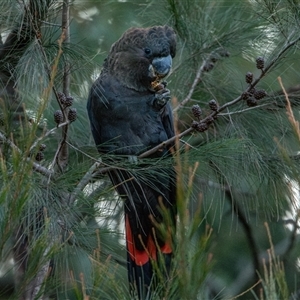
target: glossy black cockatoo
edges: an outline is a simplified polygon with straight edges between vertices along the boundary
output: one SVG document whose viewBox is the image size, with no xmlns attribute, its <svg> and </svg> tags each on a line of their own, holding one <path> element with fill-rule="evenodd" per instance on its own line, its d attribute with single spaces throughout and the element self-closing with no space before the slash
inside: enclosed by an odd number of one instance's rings
<svg viewBox="0 0 300 300">
<path fill-rule="evenodd" d="M 176 36 L 172 28 L 165 26 L 157 26 L 148 28 L 132 28 L 125 32 L 119 40 L 113 44 L 107 57 L 104 62 L 100 76 L 94 83 L 90 92 L 87 107 L 92 133 L 99 152 L 134 157 L 174 136 L 174 131 L 169 91 L 161 81 L 171 70 L 172 60 L 176 51 Z M 150 292 L 150 286 L 154 286 L 157 276 L 155 276 L 158 264 L 154 265 L 163 258 L 164 266 L 161 266 L 161 274 L 167 274 L 169 269 L 173 250 L 171 228 L 163 233 L 159 229 L 166 219 L 171 220 L 174 224 L 175 216 L 175 200 L 174 171 L 171 167 L 166 170 L 159 169 L 164 167 L 158 166 L 158 171 L 150 180 L 144 180 L 124 168 L 116 169 L 109 172 L 110 178 L 120 196 L 124 199 L 125 213 L 125 224 L 128 264 L 128 275 L 131 289 L 137 292 L 140 299 L 145 299 Z M 166 147 L 151 155 L 152 158 L 163 158 L 170 155 L 170 147 Z M 165 217 L 167 210 L 169 217 Z M 173 224 L 168 224 L 169 229 Z"/>
</svg>

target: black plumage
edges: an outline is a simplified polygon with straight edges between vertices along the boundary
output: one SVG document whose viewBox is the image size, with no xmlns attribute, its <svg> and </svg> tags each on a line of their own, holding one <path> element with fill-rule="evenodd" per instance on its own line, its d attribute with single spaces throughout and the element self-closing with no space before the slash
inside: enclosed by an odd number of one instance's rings
<svg viewBox="0 0 300 300">
<path fill-rule="evenodd" d="M 173 58 L 176 52 L 176 37 L 173 29 L 167 26 L 157 26 L 149 28 L 133 28 L 126 31 L 120 39 L 112 45 L 110 52 L 105 61 L 100 75 L 91 88 L 87 106 L 93 137 L 100 153 L 107 153 L 132 156 L 136 156 L 149 149 L 174 136 L 174 131 L 171 106 L 169 102 L 170 93 L 160 81 L 170 72 Z M 134 172 L 118 169 L 108 173 L 119 194 L 125 201 L 125 211 L 126 233 L 128 256 L 128 274 L 131 287 L 138 292 L 139 298 L 145 298 L 149 287 L 155 279 L 152 262 L 158 261 L 158 256 L 163 256 L 168 270 L 173 250 L 171 228 L 174 224 L 175 208 L 175 198 L 174 171 L 171 167 L 162 169 L 161 165 L 153 168 L 152 176 L 146 180 L 135 176 Z M 165 148 L 151 156 L 158 158 L 170 155 L 170 148 Z M 164 232 L 158 230 L 159 224 L 167 223 Z M 166 218 L 164 211 L 170 216 Z"/>
</svg>

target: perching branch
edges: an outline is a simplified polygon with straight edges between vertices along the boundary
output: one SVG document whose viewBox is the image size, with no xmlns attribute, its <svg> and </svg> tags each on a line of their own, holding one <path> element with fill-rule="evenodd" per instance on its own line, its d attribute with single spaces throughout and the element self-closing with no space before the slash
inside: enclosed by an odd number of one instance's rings
<svg viewBox="0 0 300 300">
<path fill-rule="evenodd" d="M 270 62 L 260 75 L 240 96 L 235 99 L 220 106 L 218 110 L 213 112 L 201 121 L 203 123 L 217 115 L 226 115 L 231 114 L 230 112 L 225 114 L 220 114 L 220 112 L 242 100 L 242 95 L 250 90 L 257 85 L 264 76 L 268 73 L 271 68 L 287 50 L 298 42 L 300 38 L 299 38 L 294 41 L 286 45 L 282 50 L 277 56 L 277 57 Z M 78 184 L 75 191 L 70 197 L 69 201 L 73 202 L 77 195 L 79 191 L 81 191 L 91 179 L 107 172 L 115 168 L 116 167 L 110 166 L 105 166 L 103 163 L 95 162 L 88 171 L 82 179 Z M 194 131 L 194 128 L 191 127 L 171 138 L 160 144 L 144 152 L 138 156 L 139 159 L 147 157 L 162 148 L 173 143 L 177 140 Z M 204 61 L 198 71 L 189 93 L 185 99 L 174 109 L 174 113 L 181 107 L 185 105 L 189 101 L 196 86 L 201 78 L 201 74 L 203 73 L 205 65 L 208 61 Z M 241 113 L 246 110 L 252 109 L 254 108 L 247 108 L 247 109 L 231 113 Z M 257 107 L 265 106 L 264 104 Z"/>
<path fill-rule="evenodd" d="M 240 113 L 246 110 L 253 109 L 255 108 L 246 108 L 245 110 L 230 113 L 222 114 L 220 113 L 227 108 L 234 105 L 242 100 L 242 95 L 248 92 L 256 86 L 265 75 L 269 72 L 272 67 L 288 49 L 294 45 L 299 41 L 300 37 L 287 44 L 280 52 L 265 68 L 261 73 L 259 77 L 242 92 L 240 96 L 231 101 L 226 103 L 218 108 L 218 110 L 212 112 L 201 121 L 202 124 L 214 118 L 218 115 L 226 115 L 236 113 Z M 194 128 L 190 127 L 189 128 L 173 137 L 144 152 L 138 156 L 139 159 L 146 158 L 160 149 L 165 147 L 171 144 L 194 131 Z M 84 181 L 79 186 L 85 186 L 84 183 L 86 183 L 93 177 L 103 174 L 115 167 L 104 166 L 100 164 L 95 163 L 87 173 Z M 187 97 L 174 109 L 174 113 L 175 112 L 189 101 L 197 85 L 201 79 L 201 76 L 204 70 L 204 67 L 207 62 L 208 61 L 204 61 L 198 70 L 196 76 Z M 94 173 L 94 168 L 97 164 L 98 169 Z M 266 106 L 265 105 L 261 105 L 256 107 Z M 89 171 L 93 168 L 93 172 Z"/>
</svg>

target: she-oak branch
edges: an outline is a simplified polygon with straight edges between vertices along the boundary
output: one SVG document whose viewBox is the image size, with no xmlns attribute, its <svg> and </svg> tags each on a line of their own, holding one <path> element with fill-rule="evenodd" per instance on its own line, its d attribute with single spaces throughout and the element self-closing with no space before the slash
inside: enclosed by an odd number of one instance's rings
<svg viewBox="0 0 300 300">
<path fill-rule="evenodd" d="M 247 89 L 241 93 L 241 95 L 231 101 L 228 102 L 219 107 L 217 111 L 214 111 L 205 118 L 201 120 L 201 123 L 205 123 L 207 120 L 212 118 L 216 116 L 227 108 L 234 105 L 242 100 L 242 95 L 248 92 L 257 85 L 260 81 L 270 70 L 287 50 L 296 44 L 300 40 L 300 36 L 292 42 L 286 44 L 286 45 L 279 53 L 262 71 L 260 75 L 253 83 L 249 85 Z M 147 151 L 144 152 L 137 157 L 139 158 L 143 158 L 147 157 L 162 148 L 172 143 L 176 140 L 181 138 L 195 130 L 191 127 L 169 139 Z M 202 65 L 196 75 L 195 79 L 193 83 L 190 91 L 193 91 L 200 80 L 200 76 L 202 73 Z M 187 97 L 173 111 L 177 111 L 179 107 L 181 107 L 187 103 L 190 99 L 193 93 L 189 92 Z"/>
<path fill-rule="evenodd" d="M 262 71 L 260 75 L 253 83 L 248 86 L 246 90 L 241 93 L 241 95 L 231 101 L 228 102 L 219 107 L 217 111 L 214 111 L 199 122 L 204 123 L 208 120 L 216 116 L 227 108 L 234 105 L 242 100 L 242 95 L 247 92 L 256 86 L 260 81 L 270 70 L 288 49 L 295 45 L 300 39 L 299 37 L 291 42 L 286 44 L 286 45 L 278 54 Z M 194 131 L 196 129 L 190 127 L 182 132 L 169 139 L 158 145 L 144 152 L 138 156 L 139 159 L 146 158 L 160 149 L 170 144 Z M 200 77 L 203 72 L 203 63 L 197 73 L 195 79 L 187 96 L 174 110 L 175 113 L 179 108 L 184 106 L 190 99 L 194 90 L 201 79 Z M 34 170 L 49 178 L 53 175 L 53 172 L 44 167 L 39 164 L 34 162 L 33 165 Z M 105 172 L 109 169 L 106 165 L 102 170 L 103 165 L 97 161 L 96 165 L 99 170 L 95 170 L 95 165 L 92 166 L 93 172 L 87 172 L 92 176 L 94 176 Z M 13 148 L 17 147 L 2 134 L 1 133 L 0 140 L 1 140 L 9 145 Z"/>
</svg>

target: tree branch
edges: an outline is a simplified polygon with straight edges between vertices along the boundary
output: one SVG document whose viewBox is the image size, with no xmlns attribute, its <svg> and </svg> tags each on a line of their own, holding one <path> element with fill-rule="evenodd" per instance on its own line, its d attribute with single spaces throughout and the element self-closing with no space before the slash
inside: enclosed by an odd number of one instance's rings
<svg viewBox="0 0 300 300">
<path fill-rule="evenodd" d="M 198 123 L 205 124 L 209 121 L 216 118 L 216 116 L 227 108 L 234 105 L 242 100 L 243 94 L 248 92 L 256 86 L 261 80 L 265 76 L 266 76 L 271 69 L 279 60 L 287 50 L 296 44 L 300 40 L 300 36 L 291 42 L 287 43 L 283 49 L 279 53 L 265 68 L 261 73 L 259 77 L 252 83 L 236 98 L 226 103 L 219 107 L 217 111 L 213 111 L 207 116 Z M 144 158 L 149 156 L 159 150 L 175 142 L 175 140 L 179 139 L 195 130 L 194 128 L 190 127 L 184 131 L 152 148 L 144 152 L 137 157 L 140 158 Z M 195 77 L 194 83 L 196 82 L 197 76 Z M 200 67 L 197 74 L 200 73 Z M 186 97 L 184 101 L 188 98 Z M 176 108 L 175 112 L 178 109 Z"/>
<path fill-rule="evenodd" d="M 204 60 L 202 64 L 199 68 L 197 72 L 193 82 L 189 91 L 187 95 L 173 110 L 173 112 L 175 112 L 184 106 L 191 98 L 194 92 L 194 91 L 198 84 L 201 80 L 202 75 L 204 71 L 204 68 L 206 64 L 206 60 Z"/>
<path fill-rule="evenodd" d="M 253 271 L 254 279 L 253 277 L 254 282 L 258 282 L 260 279 L 258 273 L 260 270 L 259 254 L 259 250 L 256 243 L 252 229 L 248 222 L 243 210 L 241 208 L 233 193 L 229 184 L 226 177 L 218 167 L 218 166 L 211 162 L 211 166 L 214 170 L 219 178 L 220 181 L 225 183 L 226 188 L 225 190 L 225 194 L 227 197 L 229 203 L 232 207 L 234 212 L 238 219 L 240 221 L 245 233 L 251 253 L 252 257 Z M 259 290 L 258 287 L 256 287 L 257 291 Z"/>
<path fill-rule="evenodd" d="M 231 115 L 244 113 L 244 112 L 257 109 L 267 106 L 274 104 L 277 104 L 274 102 L 270 103 L 266 103 L 259 105 L 258 105 L 254 107 L 248 107 L 244 109 L 236 111 L 234 111 L 226 113 L 219 113 L 219 116 L 229 116 Z"/>
<path fill-rule="evenodd" d="M 240 113 L 254 108 L 246 108 L 243 110 L 221 114 L 220 113 L 229 107 L 234 105 L 242 100 L 242 95 L 246 92 L 248 92 L 257 85 L 260 81 L 270 70 L 285 52 L 299 41 L 300 37 L 287 44 L 280 52 L 266 67 L 261 73 L 259 77 L 251 84 L 247 88 L 240 96 L 231 101 L 226 103 L 218 108 L 218 110 L 213 112 L 199 122 L 204 123 L 208 120 L 218 115 L 223 116 L 231 114 Z M 70 202 L 74 201 L 80 190 L 82 190 L 91 179 L 96 177 L 116 168 L 112 166 L 105 166 L 101 163 L 95 162 L 76 187 L 76 191 L 71 195 L 69 200 Z M 194 131 L 194 128 L 191 127 L 171 138 L 148 150 L 142 153 L 138 157 L 139 159 L 146 158 L 160 149 L 165 147 L 171 144 Z M 187 96 L 173 111 L 175 112 L 181 107 L 185 105 L 190 99 L 198 83 L 201 79 L 202 74 L 207 60 L 205 60 L 199 68 L 191 88 Z M 255 108 L 259 108 L 270 104 L 263 104 Z M 228 188 L 224 188 L 226 193 L 231 190 Z"/>
<path fill-rule="evenodd" d="M 241 113 L 247 110 L 254 109 L 252 108 L 247 108 L 243 110 L 234 112 L 230 112 L 225 114 L 219 114 L 227 108 L 234 105 L 242 100 L 242 95 L 247 92 L 248 92 L 257 85 L 260 81 L 270 70 L 281 57 L 288 49 L 296 44 L 300 40 L 300 37 L 291 42 L 286 45 L 279 53 L 266 67 L 261 73 L 259 77 L 242 92 L 240 96 L 231 101 L 230 101 L 219 107 L 217 111 L 214 111 L 199 122 L 206 123 L 210 119 L 214 118 L 218 115 L 225 115 L 237 113 Z M 150 149 L 142 153 L 137 157 L 140 159 L 145 158 L 153 154 L 159 150 L 171 144 L 194 131 L 196 129 L 191 127 L 169 139 Z M 190 91 L 187 96 L 173 111 L 175 112 L 181 107 L 185 105 L 190 99 L 194 90 L 198 83 L 204 70 L 204 66 L 207 61 L 204 61 L 198 70 Z M 97 170 L 94 174 L 94 176 L 98 176 L 114 168 L 115 167 L 105 167 Z M 258 107 L 266 106 L 268 104 L 264 104 Z"/>
<path fill-rule="evenodd" d="M 68 163 L 69 152 L 67 143 L 66 143 L 68 131 L 68 125 L 64 125 L 62 129 L 62 139 L 58 149 L 56 162 L 61 171 L 65 170 Z M 62 33 L 64 37 L 63 42 L 64 44 L 70 42 L 70 27 L 69 29 L 70 21 L 70 17 L 69 13 L 70 7 L 69 0 L 63 0 L 62 21 Z M 69 96 L 70 80 L 70 66 L 68 62 L 65 62 L 64 68 L 63 79 L 63 92 L 65 96 Z M 68 120 L 67 119 L 69 108 L 65 108 L 63 111 L 64 117 L 64 121 Z"/>
<path fill-rule="evenodd" d="M 296 220 L 291 220 L 293 219 L 288 220 L 284 220 L 284 222 L 287 226 L 287 224 L 292 224 L 293 228 L 289 239 L 288 245 L 285 251 L 282 255 L 282 259 L 285 264 L 288 260 L 291 252 L 296 245 L 297 240 L 297 233 L 300 227 L 299 227 L 298 223 L 299 219 L 298 215 L 296 215 Z"/>
<path fill-rule="evenodd" d="M 218 49 L 210 53 L 206 59 L 204 59 L 197 72 L 193 82 L 189 91 L 186 97 L 173 109 L 173 113 L 180 109 L 190 101 L 193 94 L 196 88 L 200 81 L 202 81 L 202 76 L 204 72 L 208 72 L 212 70 L 213 69 L 215 64 L 219 58 L 217 57 L 224 56 L 228 56 L 228 52 L 226 51 L 222 48 L 218 48 Z"/>
<path fill-rule="evenodd" d="M 43 175 L 49 178 L 50 177 L 54 174 L 51 171 L 37 163 L 32 161 L 32 159 L 28 157 L 26 160 L 27 162 L 32 163 L 33 167 L 34 170 Z M 10 140 L 5 137 L 5 135 L 0 132 L 0 140 L 8 145 L 13 149 L 18 152 L 18 153 L 23 154 L 21 150 Z"/>
<path fill-rule="evenodd" d="M 77 196 L 85 187 L 90 181 L 93 176 L 93 175 L 97 169 L 101 166 L 101 162 L 95 162 L 81 179 L 80 181 L 75 188 L 69 198 L 68 204 L 71 205 L 72 205 L 75 200 Z"/>
<path fill-rule="evenodd" d="M 39 142 L 40 142 L 48 136 L 55 132 L 57 129 L 69 124 L 70 123 L 67 119 L 67 121 L 59 124 L 55 127 L 45 132 L 45 133 L 35 140 L 35 142 L 31 145 L 30 150 L 31 151 L 36 147 Z"/>
</svg>

